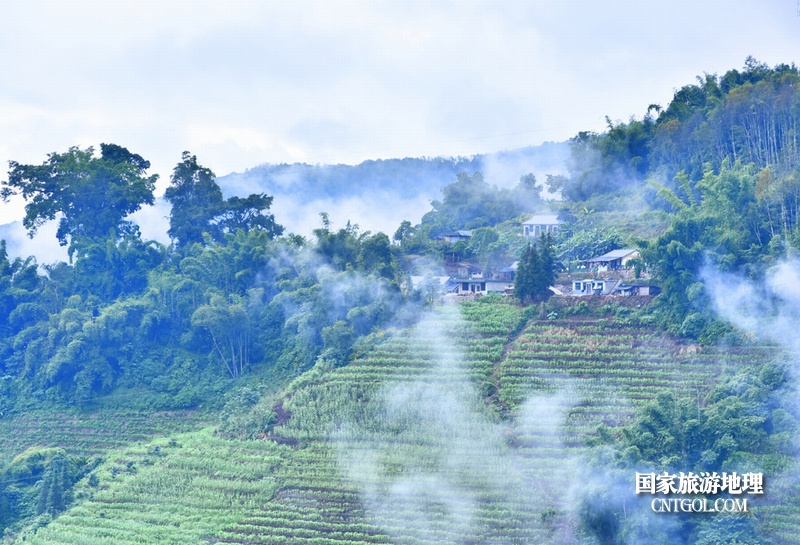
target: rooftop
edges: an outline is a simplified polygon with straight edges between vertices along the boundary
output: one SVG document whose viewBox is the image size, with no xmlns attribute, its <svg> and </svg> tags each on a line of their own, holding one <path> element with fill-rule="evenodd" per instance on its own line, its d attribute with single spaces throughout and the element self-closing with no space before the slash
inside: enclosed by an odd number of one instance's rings
<svg viewBox="0 0 800 545">
<path fill-rule="evenodd" d="M 558 219 L 558 214 L 536 214 L 521 224 L 524 225 L 559 225 L 564 223 L 563 221 Z"/>
<path fill-rule="evenodd" d="M 591 258 L 585 261 L 590 262 L 599 262 L 610 261 L 626 257 L 635 252 L 639 251 L 635 249 L 620 249 L 618 250 L 614 250 L 600 256 Z"/>
</svg>

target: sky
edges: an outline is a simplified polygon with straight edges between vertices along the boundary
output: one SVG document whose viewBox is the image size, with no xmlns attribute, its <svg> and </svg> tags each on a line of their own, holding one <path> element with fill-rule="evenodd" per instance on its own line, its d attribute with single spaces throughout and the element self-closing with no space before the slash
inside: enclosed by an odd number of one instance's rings
<svg viewBox="0 0 800 545">
<path fill-rule="evenodd" d="M 0 12 L 0 180 L 5 179 L 8 160 L 39 165 L 51 153 L 108 142 L 119 144 L 151 161 L 151 172 L 161 175 L 157 193 L 166 189 L 171 171 L 186 149 L 219 176 L 265 163 L 297 162 L 357 164 L 367 159 L 430 156 L 464 156 L 568 139 L 581 130 L 603 131 L 606 116 L 617 122 L 643 116 L 650 103 L 667 104 L 674 91 L 702 74 L 742 67 L 748 54 L 770 65 L 800 61 L 800 0 L 723 1 L 595 1 L 534 0 L 524 1 L 296 1 L 286 2 L 40 1 L 5 2 Z M 21 219 L 23 202 L 0 203 L 0 224 Z"/>
</svg>

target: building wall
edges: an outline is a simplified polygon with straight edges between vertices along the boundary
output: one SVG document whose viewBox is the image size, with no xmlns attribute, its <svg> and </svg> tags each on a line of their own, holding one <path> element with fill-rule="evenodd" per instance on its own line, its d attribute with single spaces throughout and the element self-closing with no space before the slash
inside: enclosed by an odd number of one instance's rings
<svg viewBox="0 0 800 545">
<path fill-rule="evenodd" d="M 554 234 L 558 231 L 558 225 L 544 224 L 537 224 L 533 225 L 523 225 L 523 236 L 538 238 L 542 233 L 548 232 Z"/>
</svg>

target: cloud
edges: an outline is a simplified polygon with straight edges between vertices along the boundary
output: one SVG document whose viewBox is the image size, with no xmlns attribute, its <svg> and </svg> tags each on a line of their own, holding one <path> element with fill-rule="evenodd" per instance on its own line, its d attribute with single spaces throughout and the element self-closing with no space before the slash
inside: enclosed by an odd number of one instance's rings
<svg viewBox="0 0 800 545">
<path fill-rule="evenodd" d="M 539 147 L 527 150 L 516 150 L 494 154 L 489 154 L 483 157 L 482 171 L 487 182 L 493 185 L 506 188 L 512 188 L 518 184 L 521 177 L 529 173 L 535 174 L 538 186 L 543 188 L 543 196 L 547 196 L 545 183 L 548 175 L 566 174 L 565 162 L 569 154 L 569 147 L 562 144 L 553 144 L 547 143 Z"/>
<path fill-rule="evenodd" d="M 35 237 L 30 239 L 20 220 L 0 226 L 0 239 L 6 241 L 8 254 L 10 259 L 19 258 L 25 259 L 34 255 L 39 264 L 50 264 L 60 261 L 67 261 L 68 257 L 66 247 L 60 246 L 56 238 L 56 233 L 58 226 L 58 221 L 54 220 L 46 223 L 39 228 Z"/>
<path fill-rule="evenodd" d="M 789 258 L 780 262 L 769 270 L 762 281 L 754 281 L 735 274 L 719 272 L 707 265 L 701 272 L 701 276 L 711 299 L 714 309 L 720 317 L 743 331 L 759 338 L 771 340 L 796 352 L 800 349 L 800 338 L 796 335 L 798 322 L 800 318 L 800 261 L 796 258 Z"/>
<path fill-rule="evenodd" d="M 263 161 L 263 157 L 298 157 L 303 156 L 307 153 L 300 148 L 280 139 L 266 131 L 244 125 L 235 126 L 222 123 L 203 123 L 193 122 L 186 125 L 184 138 L 187 143 L 187 149 L 199 157 L 217 150 L 226 149 L 232 157 L 249 157 L 250 164 L 255 165 Z M 226 162 L 216 167 L 228 172 L 240 164 L 241 159 L 234 162 Z"/>
<path fill-rule="evenodd" d="M 168 246 L 171 242 L 167 234 L 169 227 L 169 219 L 171 208 L 170 204 L 162 199 L 156 199 L 154 205 L 150 206 L 144 206 L 139 210 L 128 216 L 126 219 L 135 222 L 139 227 L 142 240 L 154 240 Z"/>
<path fill-rule="evenodd" d="M 109 6 L 86 0 L 64 4 L 36 1 L 15 4 L 4 10 L 4 30 L 0 38 L 0 140 L 0 161 L 40 162 L 48 151 L 64 151 L 70 146 L 115 142 L 151 160 L 154 171 L 166 178 L 184 150 L 192 151 L 220 176 L 265 162 L 358 163 L 365 159 L 410 156 L 467 155 L 567 139 L 580 130 L 603 130 L 605 114 L 616 120 L 643 114 L 648 104 L 668 102 L 674 89 L 694 81 L 694 75 L 739 67 L 749 53 L 770 64 L 795 61 L 800 41 L 793 4 L 771 2 L 756 5 L 710 2 L 583 4 L 577 7 L 552 0 L 537 2 L 402 3 L 297 1 L 289 3 L 235 2 L 119 2 Z M 729 30 L 723 34 L 708 32 L 709 25 Z"/>
<path fill-rule="evenodd" d="M 562 486 L 570 484 L 569 473 L 575 460 L 565 453 L 558 471 L 543 475 L 536 467 L 539 461 L 511 445 L 510 437 L 558 448 L 563 432 L 562 428 L 569 406 L 564 396 L 541 394 L 531 396 L 521 408 L 514 422 L 497 422 L 489 413 L 468 375 L 459 345 L 453 341 L 453 328 L 461 320 L 458 308 L 445 307 L 434 314 L 424 317 L 411 333 L 410 345 L 433 354 L 428 367 L 415 377 L 385 383 L 378 391 L 364 396 L 363 407 L 352 410 L 353 419 L 337 423 L 331 434 L 340 470 L 358 489 L 371 520 L 390 535 L 402 534 L 404 539 L 440 541 L 444 538 L 455 543 L 468 543 L 496 533 L 521 535 L 538 525 L 543 510 L 555 506 L 566 508 Z M 499 518 L 485 515 L 499 503 L 510 516 Z"/>
<path fill-rule="evenodd" d="M 402 199 L 394 194 L 373 193 L 362 197 L 350 197 L 338 199 L 327 199 L 309 200 L 304 196 L 300 195 L 296 197 L 285 195 L 276 198 L 272 209 L 278 222 L 286 227 L 288 231 L 310 237 L 312 230 L 321 226 L 320 213 L 324 212 L 328 214 L 334 229 L 344 227 L 348 221 L 359 226 L 363 230 L 384 232 L 391 238 L 402 221 L 408 220 L 415 224 L 419 222 L 423 214 L 430 210 L 429 197 L 423 194 L 411 199 Z"/>
</svg>

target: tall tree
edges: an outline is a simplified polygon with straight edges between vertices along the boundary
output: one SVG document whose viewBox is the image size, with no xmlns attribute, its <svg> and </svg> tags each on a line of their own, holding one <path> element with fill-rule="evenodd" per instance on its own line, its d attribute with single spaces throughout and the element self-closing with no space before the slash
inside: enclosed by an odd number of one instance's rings
<svg viewBox="0 0 800 545">
<path fill-rule="evenodd" d="M 51 153 L 42 165 L 24 165 L 11 160 L 8 180 L 4 182 L 0 195 L 5 201 L 12 195 L 21 194 L 27 201 L 23 223 L 31 237 L 40 226 L 60 215 L 57 237 L 62 246 L 79 239 L 105 238 L 112 232 L 117 235 L 135 231 L 135 226 L 123 219 L 146 204 L 153 204 L 153 192 L 158 175 L 145 175 L 150 163 L 138 155 L 130 153 L 126 148 L 113 144 L 101 144 L 101 157 L 96 157 L 92 147 L 82 150 L 78 147 L 72 147 L 65 153 Z"/>
<path fill-rule="evenodd" d="M 548 299 L 552 293 L 549 288 L 553 285 L 556 279 L 554 250 L 551 237 L 547 234 L 540 237 L 536 245 L 528 244 L 520 256 L 515 279 L 515 296 L 523 304 L 529 301 L 539 301 Z"/>
<path fill-rule="evenodd" d="M 533 173 L 529 173 L 520 177 L 519 182 L 515 187 L 512 192 L 513 197 L 527 210 L 533 210 L 537 208 L 542 201 L 541 194 L 543 187 L 537 183 L 536 177 Z"/>
<path fill-rule="evenodd" d="M 369 236 L 363 236 L 361 239 L 360 250 L 357 262 L 359 269 L 367 273 L 374 273 L 385 278 L 390 279 L 394 278 L 394 258 L 388 236 L 383 233 L 379 233 Z"/>
<path fill-rule="evenodd" d="M 172 205 L 168 234 L 179 247 L 194 243 L 203 242 L 203 233 L 211 233 L 216 228 L 211 222 L 223 211 L 224 203 L 222 193 L 211 170 L 198 164 L 196 157 L 185 150 L 182 155 L 182 161 L 175 166 L 171 178 L 171 186 L 166 190 L 164 198 Z"/>
<path fill-rule="evenodd" d="M 360 232 L 358 226 L 352 224 L 348 221 L 346 227 L 334 232 L 331 228 L 331 223 L 327 213 L 321 212 L 322 227 L 312 230 L 317 240 L 316 251 L 327 260 L 337 269 L 344 270 L 349 266 L 356 268 L 360 251 L 360 243 L 364 236 L 369 234 Z"/>
<path fill-rule="evenodd" d="M 49 513 L 52 515 L 64 510 L 71 500 L 72 473 L 74 472 L 74 465 L 64 453 L 60 452 L 53 456 L 48 465 L 43 477 L 39 499 L 37 506 L 37 514 Z"/>
<path fill-rule="evenodd" d="M 536 273 L 536 265 L 538 258 L 535 247 L 528 243 L 521 253 L 515 278 L 514 287 L 514 293 L 516 298 L 523 304 L 533 297 L 534 283 L 535 285 L 534 276 Z"/>
<path fill-rule="evenodd" d="M 172 206 L 168 233 L 178 246 L 204 242 L 204 234 L 208 234 L 215 240 L 223 242 L 225 233 L 234 233 L 240 229 L 247 233 L 254 229 L 266 232 L 270 238 L 283 234 L 283 227 L 275 222 L 274 216 L 268 212 L 274 198 L 265 194 L 252 194 L 244 198 L 233 196 L 225 201 L 213 171 L 198 164 L 196 156 L 185 151 L 182 155 L 182 160 L 174 169 L 170 186 L 165 193 L 165 198 Z"/>
<path fill-rule="evenodd" d="M 214 350 L 217 354 L 232 378 L 236 378 L 242 375 L 249 363 L 250 337 L 250 318 L 242 301 L 234 297 L 232 303 L 220 296 L 214 296 L 209 304 L 199 307 L 194 313 L 191 319 L 193 326 L 203 328 L 208 331 L 211 337 Z"/>
<path fill-rule="evenodd" d="M 537 298 L 544 300 L 548 299 L 552 294 L 549 287 L 553 286 L 557 278 L 555 267 L 555 255 L 553 245 L 553 241 L 550 233 L 544 233 L 540 238 L 538 242 L 539 252 L 539 266 L 535 294 Z"/>
</svg>

